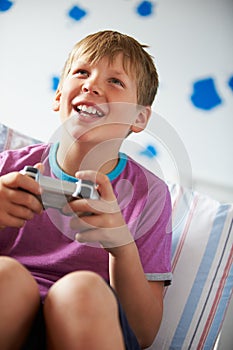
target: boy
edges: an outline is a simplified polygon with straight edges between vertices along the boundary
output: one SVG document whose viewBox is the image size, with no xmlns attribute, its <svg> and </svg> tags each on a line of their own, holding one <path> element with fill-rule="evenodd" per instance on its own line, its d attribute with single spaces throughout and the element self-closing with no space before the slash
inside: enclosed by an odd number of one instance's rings
<svg viewBox="0 0 233 350">
<path fill-rule="evenodd" d="M 151 105 L 157 92 L 158 80 L 156 69 L 150 56 L 134 38 L 112 31 L 102 31 L 88 36 L 75 45 L 64 67 L 54 101 L 54 110 L 59 111 L 62 122 L 62 132 L 57 140 L 51 144 L 33 145 L 17 151 L 7 151 L 1 154 L 0 165 L 1 176 L 0 181 L 0 306 L 2 314 L 0 324 L 0 349 L 17 349 L 30 342 L 35 335 L 37 345 L 46 332 L 47 349 L 91 349 L 100 350 L 141 349 L 151 345 L 159 328 L 162 317 L 164 284 L 169 284 L 171 279 L 170 262 L 171 231 L 170 226 L 171 209 L 169 192 L 164 182 L 119 151 L 122 142 L 130 132 L 139 132 L 145 128 L 151 113 Z M 36 165 L 45 175 L 72 182 L 84 179 L 96 184 L 100 199 L 80 199 L 67 203 L 60 211 L 50 208 L 43 210 L 38 195 L 43 199 L 39 184 L 31 178 L 20 173 L 25 165 Z"/>
</svg>

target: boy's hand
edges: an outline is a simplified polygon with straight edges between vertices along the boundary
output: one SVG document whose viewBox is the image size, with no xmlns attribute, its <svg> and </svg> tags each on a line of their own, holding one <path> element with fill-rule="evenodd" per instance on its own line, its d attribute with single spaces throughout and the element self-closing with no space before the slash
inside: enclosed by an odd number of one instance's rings
<svg viewBox="0 0 233 350">
<path fill-rule="evenodd" d="M 98 191 L 100 195 L 100 200 L 95 200 L 79 199 L 71 202 L 64 208 L 64 212 L 67 212 L 71 210 L 77 214 L 71 219 L 71 228 L 79 231 L 76 236 L 76 241 L 88 243 L 99 242 L 105 249 L 113 254 L 117 247 L 127 244 L 133 241 L 133 238 L 125 222 L 118 204 L 110 182 L 107 176 L 99 172 L 91 171 L 81 171 L 76 173 L 76 177 L 80 179 L 90 180 L 98 185 Z"/>
<path fill-rule="evenodd" d="M 35 196 L 40 194 L 40 189 L 38 183 L 28 176 L 23 175 L 18 172 L 14 172 L 7 174 L 0 177 L 0 227 L 1 229 L 8 226 L 13 227 L 22 227 L 26 220 L 32 219 L 35 213 L 40 213 L 42 210 L 42 206 L 38 199 Z"/>
</svg>

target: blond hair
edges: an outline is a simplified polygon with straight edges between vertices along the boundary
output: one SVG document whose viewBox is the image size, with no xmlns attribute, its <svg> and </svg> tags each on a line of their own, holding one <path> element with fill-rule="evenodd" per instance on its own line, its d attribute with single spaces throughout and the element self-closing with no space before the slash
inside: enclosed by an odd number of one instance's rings
<svg viewBox="0 0 233 350">
<path fill-rule="evenodd" d="M 62 72 L 58 89 L 61 89 L 65 78 L 66 78 L 70 71 L 73 63 L 79 56 L 85 55 L 90 63 L 97 63 L 102 58 L 107 56 L 111 63 L 119 53 L 123 53 L 123 66 L 126 71 L 130 71 L 136 79 L 137 89 L 137 104 L 145 106 L 151 106 L 154 100 L 158 87 L 158 74 L 152 58 L 145 50 L 148 46 L 140 44 L 137 40 L 127 35 L 114 31 L 106 30 L 91 34 L 75 44 L 69 55 Z"/>
</svg>

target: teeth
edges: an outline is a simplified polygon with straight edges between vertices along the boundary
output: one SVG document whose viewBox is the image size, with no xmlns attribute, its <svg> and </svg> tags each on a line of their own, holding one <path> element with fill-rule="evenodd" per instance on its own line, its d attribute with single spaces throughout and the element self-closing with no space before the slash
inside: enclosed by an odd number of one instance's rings
<svg viewBox="0 0 233 350">
<path fill-rule="evenodd" d="M 103 113 L 95 108 L 96 107 L 84 105 L 80 105 L 77 107 L 78 111 L 82 111 L 87 113 L 89 114 L 98 115 L 99 117 L 103 116 Z"/>
</svg>

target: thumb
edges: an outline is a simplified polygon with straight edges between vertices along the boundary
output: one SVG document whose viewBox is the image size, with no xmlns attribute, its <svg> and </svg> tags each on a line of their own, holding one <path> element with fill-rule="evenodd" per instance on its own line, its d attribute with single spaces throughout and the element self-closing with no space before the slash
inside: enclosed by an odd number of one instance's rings
<svg viewBox="0 0 233 350">
<path fill-rule="evenodd" d="M 42 173 L 43 175 L 44 169 L 44 165 L 41 163 L 37 163 L 33 166 L 36 168 L 41 172 L 39 173 Z"/>
</svg>

